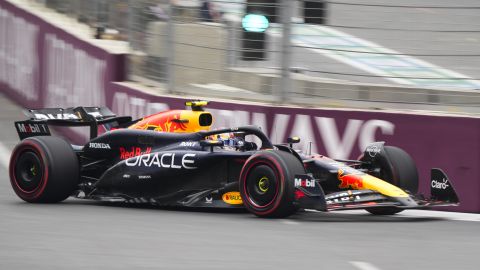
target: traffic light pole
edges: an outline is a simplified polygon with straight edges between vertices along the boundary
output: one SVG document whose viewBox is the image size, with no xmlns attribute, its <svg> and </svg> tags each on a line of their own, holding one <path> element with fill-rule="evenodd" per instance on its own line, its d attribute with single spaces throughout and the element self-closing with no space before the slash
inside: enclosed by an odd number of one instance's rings
<svg viewBox="0 0 480 270">
<path fill-rule="evenodd" d="M 175 13 L 173 3 L 169 3 L 168 15 L 169 15 L 166 28 L 166 46 L 168 63 L 167 64 L 167 89 L 168 93 L 174 93 L 175 91 L 175 33 L 175 26 L 174 21 Z"/>
<path fill-rule="evenodd" d="M 292 62 L 292 58 L 291 35 L 291 30 L 292 4 L 293 1 L 289 0 L 281 0 L 281 9 L 282 29 L 283 27 L 282 36 L 282 45 L 281 68 L 281 81 L 279 97 L 279 102 L 284 103 L 286 102 L 292 87 L 290 68 Z"/>
</svg>

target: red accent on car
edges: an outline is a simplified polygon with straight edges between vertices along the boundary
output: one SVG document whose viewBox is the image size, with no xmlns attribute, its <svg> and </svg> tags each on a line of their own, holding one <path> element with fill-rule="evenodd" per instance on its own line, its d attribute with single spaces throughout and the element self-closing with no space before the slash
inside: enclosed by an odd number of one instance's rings
<svg viewBox="0 0 480 270">
<path fill-rule="evenodd" d="M 306 197 L 305 193 L 300 190 L 295 190 L 295 199 L 298 200 L 304 197 Z"/>
<path fill-rule="evenodd" d="M 152 147 L 146 147 L 144 151 L 141 147 L 131 147 L 128 149 L 124 147 L 120 147 L 120 159 L 123 160 L 137 156 L 151 153 L 152 149 Z"/>
<path fill-rule="evenodd" d="M 48 164 L 45 163 L 46 159 L 45 154 L 41 148 L 36 144 L 30 141 L 24 141 L 15 148 L 10 160 L 9 173 L 11 182 L 15 192 L 19 197 L 27 199 L 35 199 L 41 196 L 45 189 L 47 184 L 49 171 L 48 170 Z M 21 188 L 19 184 L 15 174 L 15 168 L 18 157 L 23 151 L 32 151 L 36 154 L 40 161 L 43 166 L 43 176 L 37 187 L 31 191 L 26 191 Z"/>
<path fill-rule="evenodd" d="M 259 155 L 254 155 L 247 160 L 246 165 L 242 169 L 240 175 L 241 177 L 240 181 L 240 185 L 243 185 L 243 191 L 246 197 L 244 202 L 248 200 L 249 203 L 245 203 L 246 207 L 250 208 L 250 210 L 258 215 L 267 215 L 272 212 L 276 210 L 280 204 L 281 200 L 278 200 L 278 195 L 280 190 L 284 189 L 284 174 L 282 168 L 279 163 L 275 160 L 267 156 Z M 279 180 L 276 187 L 274 198 L 269 202 L 265 205 L 256 205 L 253 201 L 249 196 L 245 183 L 249 172 L 256 164 L 263 164 L 268 166 L 273 169 L 277 179 Z M 263 209 L 267 208 L 273 204 L 273 206 L 269 209 L 263 212 L 256 209 Z M 261 160 L 255 160 L 250 163 L 248 162 L 254 158 Z M 252 206 L 248 205 L 251 204 Z"/>
<path fill-rule="evenodd" d="M 363 180 L 361 176 L 360 175 L 350 174 L 345 175 L 343 170 L 341 168 L 338 172 L 338 179 L 339 179 L 341 183 L 340 182 L 339 188 L 345 189 L 347 188 L 358 189 L 362 189 L 363 187 Z"/>
</svg>

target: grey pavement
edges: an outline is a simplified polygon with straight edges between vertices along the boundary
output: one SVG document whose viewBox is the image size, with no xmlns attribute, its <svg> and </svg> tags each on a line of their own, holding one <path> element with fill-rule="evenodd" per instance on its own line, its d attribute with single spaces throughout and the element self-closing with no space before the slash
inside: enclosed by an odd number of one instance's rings
<svg viewBox="0 0 480 270">
<path fill-rule="evenodd" d="M 431 6 L 480 7 L 480 2 L 475 0 L 450 1 L 446 0 L 431 0 L 425 1 L 413 0 L 405 1 L 381 0 L 370 0 L 368 1 L 331 1 L 335 2 L 358 3 L 385 5 L 418 6 L 418 8 L 395 8 L 368 6 L 354 6 L 331 3 L 327 5 L 328 11 L 327 25 L 334 29 L 377 44 L 382 46 L 430 63 L 475 79 L 480 80 L 480 17 L 480 9 L 444 9 L 426 8 Z M 366 71 L 304 48 L 296 47 L 292 51 L 292 66 L 304 69 L 306 74 L 315 76 L 366 83 L 396 83 Z M 269 59 L 264 66 L 280 67 L 280 53 L 269 53 Z M 281 48 L 279 37 L 270 36 L 269 50 L 278 52 Z M 325 47 L 329 41 L 318 36 L 314 44 L 309 46 Z M 410 76 L 422 77 L 422 71 Z M 439 32 L 437 31 L 467 31 L 465 32 Z M 340 75 L 342 74 L 356 74 L 361 76 Z M 383 29 L 406 29 L 404 30 L 381 30 Z M 425 56 L 427 55 L 444 55 L 442 56 Z M 296 25 L 301 28 L 301 23 Z M 385 65 L 390 65 L 387 61 Z"/>
<path fill-rule="evenodd" d="M 359 27 L 422 30 L 449 31 L 475 30 L 477 32 L 460 32 L 456 33 L 446 32 L 431 32 L 393 31 L 358 29 L 336 28 L 338 29 L 364 39 L 372 41 L 391 49 L 397 50 L 406 54 L 427 54 L 450 55 L 462 54 L 479 55 L 475 57 L 459 57 L 421 56 L 415 57 L 449 69 L 456 71 L 480 80 L 480 68 L 478 64 L 480 60 L 480 9 L 446 9 L 420 8 L 432 6 L 480 7 L 480 2 L 475 0 L 450 1 L 446 0 L 432 0 L 424 1 L 414 0 L 404 1 L 382 0 L 370 1 L 361 2 L 374 4 L 416 6 L 420 7 L 415 9 L 407 8 L 361 7 L 356 6 L 332 5 L 328 24 L 337 25 L 343 25 Z M 338 1 L 342 2 L 357 2 L 355 1 Z"/>
</svg>

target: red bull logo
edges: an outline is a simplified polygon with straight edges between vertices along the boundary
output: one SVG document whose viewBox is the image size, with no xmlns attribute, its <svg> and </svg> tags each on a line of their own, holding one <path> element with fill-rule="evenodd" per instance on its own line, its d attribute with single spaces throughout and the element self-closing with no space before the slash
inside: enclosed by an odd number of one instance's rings
<svg viewBox="0 0 480 270">
<path fill-rule="evenodd" d="M 188 127 L 186 122 L 182 122 L 181 117 L 181 111 L 172 111 L 170 112 L 162 113 L 146 117 L 131 127 L 131 128 L 136 129 L 142 129 L 166 132 L 186 132 Z"/>
<path fill-rule="evenodd" d="M 187 130 L 187 126 L 186 123 L 181 122 L 180 119 L 180 113 L 176 113 L 170 117 L 166 117 L 166 119 L 162 122 L 164 123 L 159 123 L 159 125 L 163 130 L 161 131 L 170 132 L 183 132 Z"/>
<path fill-rule="evenodd" d="M 120 159 L 123 160 L 137 156 L 138 156 L 151 153 L 152 147 L 147 147 L 143 150 L 142 148 L 138 147 L 132 147 L 128 149 L 124 147 L 120 147 Z"/>
<path fill-rule="evenodd" d="M 342 189 L 352 188 L 353 189 L 363 189 L 363 180 L 361 176 L 360 175 L 350 174 L 345 175 L 343 170 L 339 168 L 338 173 L 338 179 L 339 179 L 341 183 L 338 187 Z"/>
</svg>

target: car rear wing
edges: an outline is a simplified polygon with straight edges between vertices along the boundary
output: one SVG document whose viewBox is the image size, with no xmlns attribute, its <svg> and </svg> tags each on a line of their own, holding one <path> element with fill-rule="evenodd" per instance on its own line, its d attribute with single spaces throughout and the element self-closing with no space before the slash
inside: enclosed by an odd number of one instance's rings
<svg viewBox="0 0 480 270">
<path fill-rule="evenodd" d="M 15 126 L 20 139 L 22 140 L 29 137 L 38 136 L 47 136 L 51 135 L 49 128 L 49 126 L 78 127 L 85 126 L 90 126 L 90 139 L 94 138 L 98 136 L 98 126 L 103 125 L 108 131 L 112 127 L 118 126 L 132 121 L 131 116 L 117 116 L 106 107 L 77 107 L 75 108 L 56 108 L 30 109 L 24 112 L 28 116 L 28 120 L 15 122 Z"/>
</svg>

